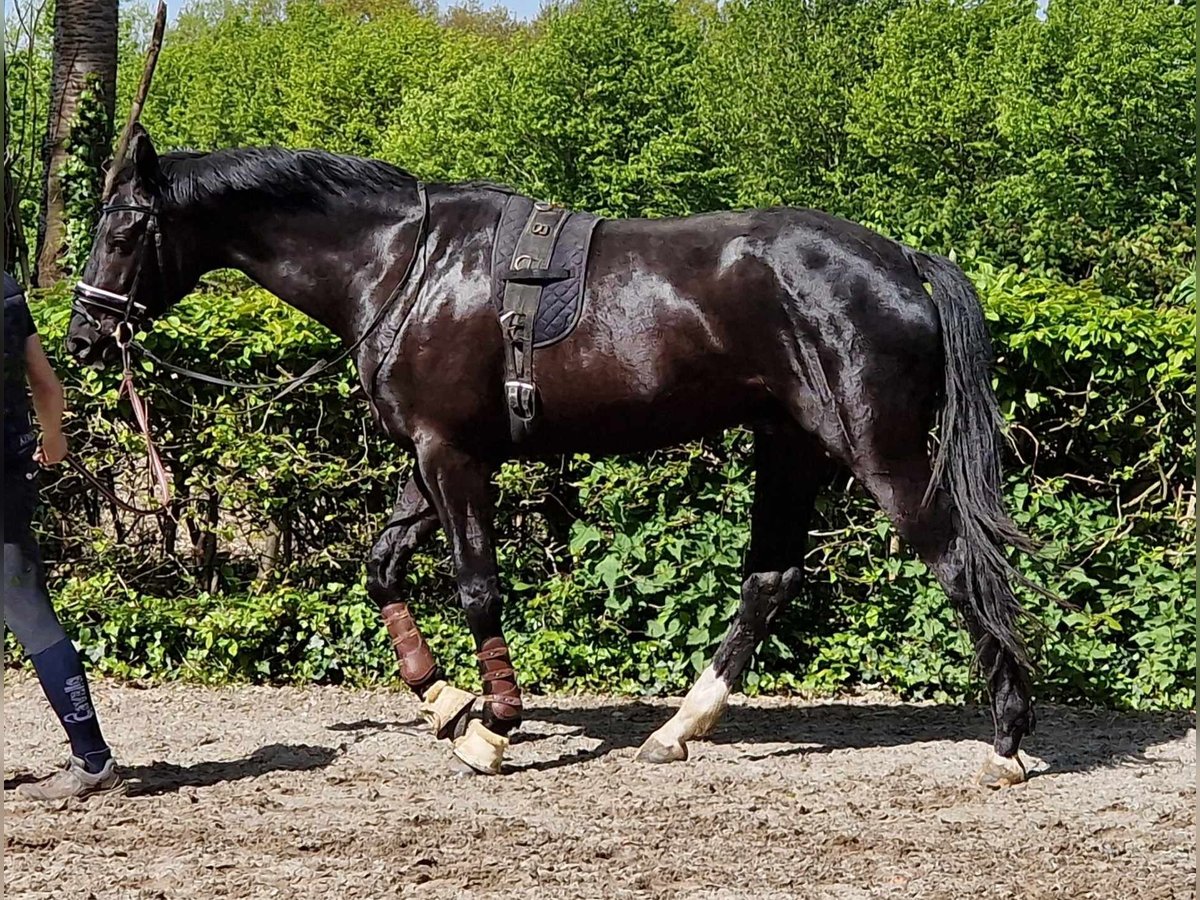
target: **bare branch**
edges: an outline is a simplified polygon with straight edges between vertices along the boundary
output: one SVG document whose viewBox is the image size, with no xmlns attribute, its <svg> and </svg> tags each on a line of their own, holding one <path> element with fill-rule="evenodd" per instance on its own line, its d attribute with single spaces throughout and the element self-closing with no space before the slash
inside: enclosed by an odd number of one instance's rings
<svg viewBox="0 0 1200 900">
<path fill-rule="evenodd" d="M 129 117 L 119 137 L 113 157 L 113 161 L 106 176 L 102 197 L 107 197 L 110 192 L 117 173 L 127 153 L 133 130 L 138 121 L 146 99 L 162 45 L 165 30 L 167 10 L 164 0 L 159 0 L 152 33 L 145 60 L 142 76 L 130 107 Z"/>
</svg>

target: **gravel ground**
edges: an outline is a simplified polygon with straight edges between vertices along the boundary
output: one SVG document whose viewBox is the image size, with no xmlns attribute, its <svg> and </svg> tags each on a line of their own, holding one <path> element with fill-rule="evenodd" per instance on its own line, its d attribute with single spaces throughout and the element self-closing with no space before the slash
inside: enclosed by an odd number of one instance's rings
<svg viewBox="0 0 1200 900">
<path fill-rule="evenodd" d="M 531 698 L 526 726 L 511 747 L 506 775 L 488 779 L 457 779 L 446 768 L 447 747 L 414 726 L 416 702 L 408 693 L 349 689 L 95 685 L 98 709 L 126 773 L 128 793 L 40 808 L 15 798 L 13 786 L 50 770 L 64 755 L 64 744 L 33 679 L 9 673 L 5 686 L 5 894 L 11 898 L 172 898 L 712 898 L 1100 898 L 1194 897 L 1195 721 L 1191 715 L 1135 715 L 1040 707 L 1038 735 L 1028 741 L 1030 782 L 997 794 L 971 782 L 991 731 L 986 709 L 898 703 L 876 696 L 821 702 L 738 699 L 710 741 L 693 744 L 691 760 L 663 768 L 634 763 L 636 748 L 677 703 L 604 698 Z"/>
</svg>

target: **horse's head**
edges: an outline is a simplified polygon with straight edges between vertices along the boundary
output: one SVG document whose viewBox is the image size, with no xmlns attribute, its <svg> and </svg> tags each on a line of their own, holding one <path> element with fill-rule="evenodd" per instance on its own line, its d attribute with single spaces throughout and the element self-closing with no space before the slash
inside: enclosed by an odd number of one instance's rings
<svg viewBox="0 0 1200 900">
<path fill-rule="evenodd" d="M 100 366 L 114 358 L 120 345 L 129 343 L 135 333 L 186 293 L 171 263 L 170 242 L 163 228 L 165 216 L 161 201 L 165 182 L 158 157 L 147 132 L 138 124 L 133 129 L 126 159 L 113 162 L 119 166 L 105 199 L 97 232 L 81 279 L 75 289 L 75 300 L 67 338 L 67 350 L 82 363 Z"/>
</svg>

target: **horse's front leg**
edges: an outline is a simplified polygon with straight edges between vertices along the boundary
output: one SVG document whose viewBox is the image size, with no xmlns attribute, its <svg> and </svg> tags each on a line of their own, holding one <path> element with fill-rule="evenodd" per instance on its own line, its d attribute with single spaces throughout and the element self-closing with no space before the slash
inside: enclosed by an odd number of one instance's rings
<svg viewBox="0 0 1200 900">
<path fill-rule="evenodd" d="M 475 641 L 484 691 L 483 719 L 471 721 L 464 735 L 455 742 L 456 769 L 462 773 L 498 774 L 508 742 L 507 734 L 520 724 L 522 709 L 521 694 L 501 627 L 501 598 L 495 550 L 491 485 L 492 466 L 440 440 L 432 438 L 417 442 L 420 472 L 449 539 L 462 603 Z"/>
<path fill-rule="evenodd" d="M 378 607 L 398 660 L 401 678 L 424 701 L 420 713 L 440 739 L 456 737 L 464 733 L 474 696 L 447 683 L 402 594 L 405 578 L 413 553 L 432 536 L 439 524 L 437 512 L 426 496 L 418 479 L 415 475 L 402 486 L 393 512 L 371 551 L 367 566 L 367 591 Z"/>
</svg>

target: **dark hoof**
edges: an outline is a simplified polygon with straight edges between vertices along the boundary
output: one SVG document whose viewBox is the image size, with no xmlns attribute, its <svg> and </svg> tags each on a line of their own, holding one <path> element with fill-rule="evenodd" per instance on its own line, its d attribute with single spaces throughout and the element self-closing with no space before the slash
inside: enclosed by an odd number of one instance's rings
<svg viewBox="0 0 1200 900">
<path fill-rule="evenodd" d="M 488 775 L 493 773 L 484 772 L 476 769 L 458 757 L 457 755 L 451 754 L 448 761 L 448 767 L 452 775 L 459 778 L 480 777 Z"/>
<path fill-rule="evenodd" d="M 1026 770 L 1018 757 L 1002 757 L 993 751 L 989 754 L 976 778 L 978 784 L 988 789 L 997 790 L 1022 783 L 1027 780 Z"/>
<path fill-rule="evenodd" d="M 654 738 L 650 736 L 641 747 L 636 757 L 637 762 L 656 764 L 662 764 L 686 760 L 688 756 L 688 750 L 686 744 L 664 745 Z"/>
<path fill-rule="evenodd" d="M 471 717 L 471 707 L 466 707 L 456 716 L 449 722 L 435 732 L 436 737 L 439 739 L 454 741 L 464 735 Z"/>
</svg>

